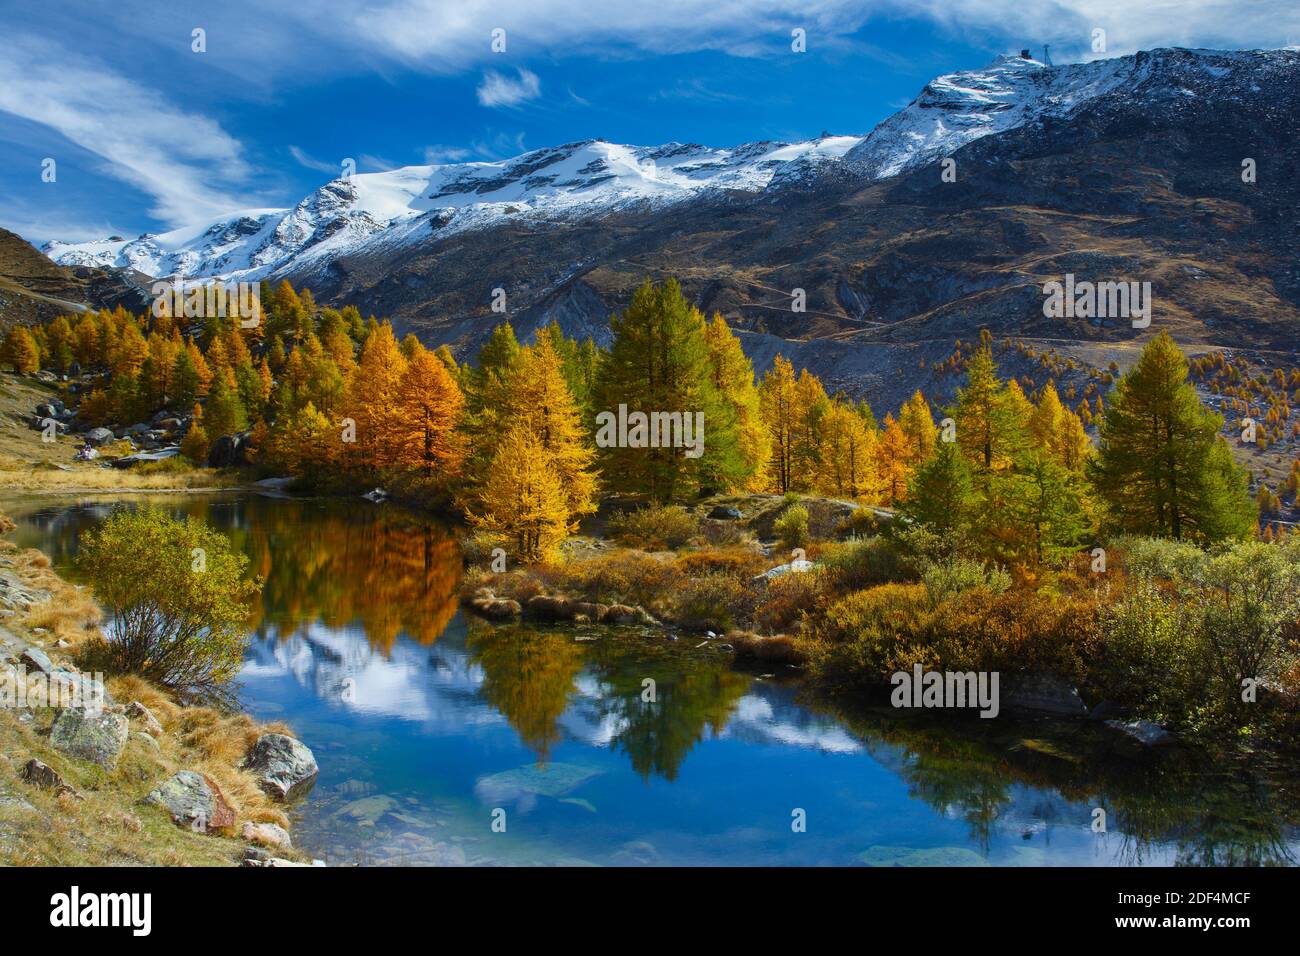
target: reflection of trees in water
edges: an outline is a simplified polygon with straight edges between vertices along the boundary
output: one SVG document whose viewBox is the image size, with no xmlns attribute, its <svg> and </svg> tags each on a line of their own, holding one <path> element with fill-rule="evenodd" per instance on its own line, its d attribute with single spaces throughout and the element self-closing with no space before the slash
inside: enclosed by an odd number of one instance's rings
<svg viewBox="0 0 1300 956">
<path fill-rule="evenodd" d="M 285 637 L 318 620 L 334 628 L 360 623 L 371 645 L 387 654 L 399 632 L 405 632 L 424 645 L 436 641 L 456 612 L 462 563 L 455 541 L 447 531 L 397 507 L 347 501 L 289 500 L 252 496 L 164 496 L 133 496 L 124 506 L 151 505 L 178 517 L 194 516 L 226 534 L 250 559 L 250 572 L 263 578 L 263 591 L 255 606 L 249 628 L 263 633 L 269 625 Z M 36 543 L 60 565 L 70 561 L 81 532 L 103 520 L 111 510 L 111 505 L 86 503 L 49 517 L 43 513 L 25 513 L 23 520 L 49 535 Z M 71 533 L 61 530 L 62 522 L 72 522 Z"/>
<path fill-rule="evenodd" d="M 641 641 L 628 648 L 616 638 L 599 642 L 590 664 L 605 688 L 599 703 L 602 716 L 616 720 L 624 728 L 613 744 L 629 756 L 632 766 L 643 778 L 655 773 L 670 781 L 675 779 L 688 752 L 705 737 L 706 731 L 716 737 L 725 727 L 736 705 L 750 686 L 751 678 L 709 661 L 678 654 L 661 654 L 648 659 Z M 655 680 L 655 703 L 643 700 L 643 679 Z"/>
<path fill-rule="evenodd" d="M 484 699 L 504 715 L 528 747 L 536 752 L 539 762 L 545 762 L 561 735 L 557 721 L 565 711 L 583 662 L 583 649 L 567 635 L 537 631 L 521 627 L 497 628 L 473 621 L 465 644 L 473 660 L 483 668 L 484 677 L 480 692 Z"/>
<path fill-rule="evenodd" d="M 314 508 L 308 515 L 286 503 L 256 499 L 248 501 L 247 521 L 227 530 L 251 558 L 253 570 L 262 575 L 266 584 L 252 624 L 260 632 L 270 625 L 279 635 L 290 636 L 302 625 L 319 621 L 333 628 L 359 622 L 371 645 L 387 654 L 401 631 L 423 644 L 431 644 L 440 636 L 456 612 L 462 563 L 454 539 L 443 529 L 391 507 Z"/>
<path fill-rule="evenodd" d="M 877 713 L 837 713 L 883 762 L 887 762 L 909 782 L 911 793 L 941 813 L 957 812 L 970 824 L 972 837 L 987 850 L 996 824 L 1012 807 L 1014 785 L 1052 790 L 1079 808 L 1078 827 L 1090 827 L 1092 807 L 1105 808 L 1112 840 L 1119 836 L 1115 864 L 1136 865 L 1147 862 L 1157 848 L 1172 847 L 1177 866 L 1294 865 L 1297 861 L 1288 844 L 1300 822 L 1300 801 L 1284 784 L 1285 773 L 1246 766 L 1224 768 L 1225 758 L 1181 750 L 1160 754 L 1117 750 L 1112 731 L 1064 723 L 1050 730 L 1041 725 L 988 727 L 956 721 L 903 720 Z M 892 761 L 882 752 L 881 742 L 902 750 Z M 1035 734 L 1034 747 L 1026 747 L 1021 732 Z"/>
<path fill-rule="evenodd" d="M 751 680 L 716 663 L 660 651 L 652 644 L 629 634 L 613 634 L 591 643 L 576 643 L 573 631 L 539 631 L 524 626 L 500 627 L 471 621 L 467 645 L 473 660 L 485 670 L 481 695 L 505 717 L 543 763 L 561 737 L 559 722 L 575 692 L 576 678 L 584 667 L 600 681 L 600 698 L 593 702 L 599 719 L 619 728 L 612 746 L 628 755 L 635 770 L 645 777 L 653 773 L 674 780 L 686 755 L 708 733 L 720 733 Z M 644 678 L 655 679 L 655 703 L 642 700 Z"/>
</svg>

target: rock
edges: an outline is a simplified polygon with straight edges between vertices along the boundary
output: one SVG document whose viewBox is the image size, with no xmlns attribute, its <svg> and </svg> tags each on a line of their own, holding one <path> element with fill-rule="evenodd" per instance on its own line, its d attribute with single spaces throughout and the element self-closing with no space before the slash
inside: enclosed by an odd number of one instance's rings
<svg viewBox="0 0 1300 956">
<path fill-rule="evenodd" d="M 145 434 L 151 429 L 148 423 L 141 422 L 132 425 L 126 428 L 125 433 L 128 436 L 133 436 Z"/>
<path fill-rule="evenodd" d="M 168 433 L 173 433 L 178 432 L 183 428 L 183 423 L 181 419 L 176 417 L 165 417 L 156 423 L 157 428 L 163 432 Z"/>
<path fill-rule="evenodd" d="M 378 503 L 387 499 L 388 495 L 384 489 L 377 487 L 362 495 L 363 498 L 374 503 Z"/>
<path fill-rule="evenodd" d="M 189 826 L 201 832 L 229 827 L 234 824 L 236 816 L 215 782 L 208 775 L 184 769 L 147 795 L 144 801 L 163 806 L 178 825 Z"/>
<path fill-rule="evenodd" d="M 709 519 L 734 521 L 743 519 L 743 514 L 739 509 L 729 506 L 716 506 L 710 510 L 707 516 Z"/>
<path fill-rule="evenodd" d="M 142 731 L 135 731 L 130 734 L 130 739 L 136 740 L 153 750 L 161 753 L 161 746 L 155 737 Z"/>
<path fill-rule="evenodd" d="M 296 862 L 281 858 L 273 857 L 263 860 L 245 857 L 241 865 L 246 867 L 323 867 L 327 864 L 320 860 L 314 860 L 310 863 Z"/>
<path fill-rule="evenodd" d="M 179 446 L 172 446 L 152 451 L 145 451 L 121 457 L 112 461 L 112 467 L 122 469 L 129 468 L 139 464 L 164 460 L 178 456 L 180 452 Z"/>
<path fill-rule="evenodd" d="M 85 440 L 89 443 L 96 446 L 101 446 L 110 443 L 115 440 L 115 436 L 109 429 L 102 427 L 98 427 L 90 430 L 85 433 Z"/>
<path fill-rule="evenodd" d="M 1086 715 L 1087 710 L 1079 696 L 1077 690 L 1061 679 L 1049 674 L 1027 674 L 1015 681 L 1006 697 L 1007 709 L 1027 711 L 1063 716 L 1080 717 Z"/>
<path fill-rule="evenodd" d="M 472 610 L 489 620 L 503 620 L 519 616 L 522 609 L 518 601 L 497 598 L 491 589 L 485 587 L 477 589 L 469 603 Z"/>
<path fill-rule="evenodd" d="M 1088 713 L 1089 720 L 1101 722 L 1120 718 L 1124 716 L 1124 708 L 1109 699 L 1105 699 L 1098 702 Z"/>
<path fill-rule="evenodd" d="M 28 783 L 44 789 L 53 790 L 59 794 L 68 793 L 79 798 L 81 797 L 71 786 L 66 783 L 59 773 L 38 759 L 31 758 L 20 772 L 19 776 Z"/>
<path fill-rule="evenodd" d="M 1126 722 L 1118 720 L 1105 720 L 1107 726 L 1126 734 L 1146 747 L 1156 747 L 1171 743 L 1174 739 L 1173 735 L 1159 725 L 1147 720 L 1140 719 L 1130 722 Z"/>
<path fill-rule="evenodd" d="M 48 675 L 54 671 L 52 661 L 44 651 L 35 647 L 27 647 L 21 655 L 21 663 L 27 668 L 29 672 L 33 671 Z"/>
<path fill-rule="evenodd" d="M 282 734 L 265 734 L 256 741 L 243 766 L 256 776 L 260 787 L 271 796 L 281 800 L 287 800 L 304 794 L 310 790 L 318 775 L 319 769 L 311 750 L 299 741 Z"/>
<path fill-rule="evenodd" d="M 125 716 L 110 712 L 68 708 L 61 710 L 51 730 L 50 738 L 52 746 L 68 755 L 93 762 L 107 769 L 111 769 L 115 766 L 128 737 L 129 725 Z"/>
<path fill-rule="evenodd" d="M 147 707 L 138 701 L 132 701 L 126 708 L 126 713 L 129 718 L 139 720 L 143 725 L 146 732 L 156 738 L 162 735 L 164 731 L 161 723 Z"/>
<path fill-rule="evenodd" d="M 292 847 L 291 837 L 285 829 L 274 823 L 258 823 L 246 822 L 241 829 L 241 838 L 249 842 L 269 847 L 288 848 Z"/>
<path fill-rule="evenodd" d="M 813 562 L 803 559 L 800 559 L 775 567 L 756 576 L 752 579 L 753 583 L 765 582 L 792 573 L 803 573 L 809 571 L 814 567 Z"/>
<path fill-rule="evenodd" d="M 9 572 L 0 572 L 0 603 L 12 608 L 27 610 L 33 605 L 49 600 L 51 596 L 49 591 L 28 586 L 15 575 Z"/>
<path fill-rule="evenodd" d="M 242 466 L 248 464 L 247 455 L 247 432 L 237 434 L 220 436 L 212 444 L 210 449 L 207 463 L 209 467 L 221 468 Z"/>
<path fill-rule="evenodd" d="M 544 621 L 560 621 L 571 620 L 574 614 L 573 602 L 563 596 L 543 595 L 536 595 L 528 599 L 525 606 L 529 617 Z"/>
</svg>

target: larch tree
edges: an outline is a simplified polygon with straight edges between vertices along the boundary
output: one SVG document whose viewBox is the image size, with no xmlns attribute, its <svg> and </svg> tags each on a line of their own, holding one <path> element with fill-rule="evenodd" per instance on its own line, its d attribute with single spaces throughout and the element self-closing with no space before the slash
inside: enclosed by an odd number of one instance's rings
<svg viewBox="0 0 1300 956">
<path fill-rule="evenodd" d="M 469 511 L 468 519 L 475 528 L 510 544 L 521 561 L 542 562 L 553 559 L 570 529 L 568 496 L 540 439 L 525 423 L 514 423 L 508 427 L 499 440 L 480 496 L 480 509 Z"/>
<path fill-rule="evenodd" d="M 368 471 L 383 471 L 398 464 L 398 434 L 402 428 L 399 396 L 403 377 L 407 364 L 395 339 L 391 325 L 386 322 L 379 325 L 367 338 L 357 367 L 348 381 L 341 411 L 355 421 L 356 433 L 350 457 L 357 466 Z"/>
<path fill-rule="evenodd" d="M 936 427 L 931 410 L 921 391 L 918 388 L 900 410 L 898 423 L 908 439 L 911 450 L 909 465 L 916 467 L 930 458 L 936 443 Z"/>
<path fill-rule="evenodd" d="M 1233 462 L 1229 448 L 1218 433 L 1224 420 L 1202 406 L 1188 377 L 1187 359 L 1166 332 L 1149 342 L 1135 366 L 1120 381 L 1111 394 L 1100 424 L 1098 450 L 1087 466 L 1087 475 L 1107 506 L 1111 521 L 1118 529 L 1130 533 L 1208 541 L 1248 537 L 1258 521 L 1244 471 Z"/>
<path fill-rule="evenodd" d="M 423 477 L 448 479 L 458 475 L 463 459 L 463 447 L 459 432 L 464 400 L 459 388 L 441 361 L 416 341 L 417 347 L 410 350 L 398 393 L 399 414 L 395 423 L 398 462 L 405 467 L 416 469 Z"/>
<path fill-rule="evenodd" d="M 763 378 L 759 391 L 761 409 L 772 445 L 769 468 L 770 486 L 783 495 L 791 490 L 794 478 L 794 449 L 797 431 L 796 381 L 792 365 L 784 356 L 777 354 L 771 368 Z"/>
<path fill-rule="evenodd" d="M 759 391 L 756 386 L 752 362 L 745 354 L 738 339 L 720 313 L 716 313 L 705 329 L 712 370 L 713 383 L 717 392 L 732 409 L 737 427 L 739 452 L 743 471 L 735 475 L 736 486 L 759 490 L 765 479 L 763 472 L 771 456 L 772 444 L 761 406 Z"/>
</svg>

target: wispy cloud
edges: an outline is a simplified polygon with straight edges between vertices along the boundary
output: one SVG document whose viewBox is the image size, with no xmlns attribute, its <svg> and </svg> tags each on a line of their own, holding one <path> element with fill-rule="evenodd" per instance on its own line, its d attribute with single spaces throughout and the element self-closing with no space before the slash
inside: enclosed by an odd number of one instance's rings
<svg viewBox="0 0 1300 956">
<path fill-rule="evenodd" d="M 486 72 L 476 92 L 479 103 L 486 107 L 515 106 L 540 96 L 540 81 L 536 74 L 524 68 L 518 68 L 517 79 L 512 79 L 494 70 Z"/>
<path fill-rule="evenodd" d="M 468 159 L 471 155 L 471 151 L 465 148 L 438 144 L 434 144 L 425 147 L 423 151 L 423 159 L 425 164 L 434 165 L 462 162 Z"/>
<path fill-rule="evenodd" d="M 314 159 L 299 147 L 295 145 L 290 145 L 289 152 L 298 163 L 306 168 L 325 173 L 339 174 L 341 166 Z"/>
<path fill-rule="evenodd" d="M 233 190 L 247 181 L 251 171 L 242 156 L 242 145 L 211 118 L 176 108 L 161 94 L 43 37 L 7 36 L 5 53 L 0 59 L 0 110 L 48 126 L 76 145 L 101 158 L 106 173 L 131 184 L 152 197 L 151 215 L 177 226 L 252 204 L 238 197 Z"/>
</svg>

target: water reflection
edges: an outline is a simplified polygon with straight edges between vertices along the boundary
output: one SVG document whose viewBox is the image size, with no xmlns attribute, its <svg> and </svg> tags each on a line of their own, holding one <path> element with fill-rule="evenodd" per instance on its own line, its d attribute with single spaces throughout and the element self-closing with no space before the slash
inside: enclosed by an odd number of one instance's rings
<svg viewBox="0 0 1300 956">
<path fill-rule="evenodd" d="M 1175 753 L 1156 759 L 1135 754 L 1103 727 L 1043 723 L 900 721 L 893 712 L 836 709 L 801 699 L 797 687 L 730 670 L 725 655 L 654 631 L 494 627 L 457 614 L 460 561 L 451 534 L 398 508 L 365 503 L 230 496 L 160 496 L 150 503 L 200 517 L 228 534 L 266 581 L 241 682 L 244 701 L 261 718 L 287 720 L 312 746 L 323 769 L 319 785 L 299 811 L 298 842 L 331 860 L 385 863 L 734 863 L 918 865 L 1184 864 L 1189 865 L 1293 864 L 1300 842 L 1293 772 L 1222 764 Z M 109 513 L 111 501 L 26 498 L 4 503 L 19 524 L 18 543 L 43 548 L 66 571 L 82 531 Z M 511 816 L 508 835 L 491 835 L 488 815 L 501 807 Z M 808 811 L 808 833 L 790 831 L 792 807 Z M 1091 832 L 1094 807 L 1107 811 L 1107 834 Z"/>
</svg>

